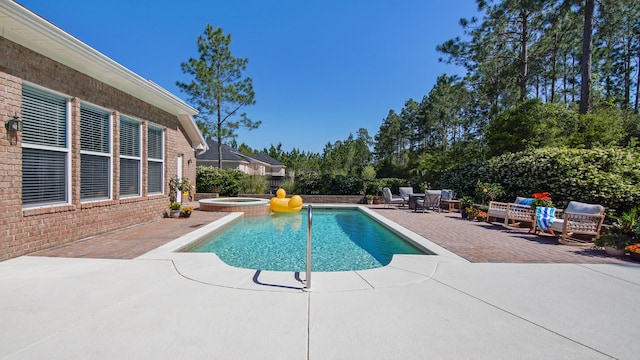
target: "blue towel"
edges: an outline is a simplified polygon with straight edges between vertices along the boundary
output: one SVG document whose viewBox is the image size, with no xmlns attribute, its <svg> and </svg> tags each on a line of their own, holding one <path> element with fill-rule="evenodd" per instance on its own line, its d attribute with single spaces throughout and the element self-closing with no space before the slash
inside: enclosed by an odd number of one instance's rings
<svg viewBox="0 0 640 360">
<path fill-rule="evenodd" d="M 538 206 L 536 209 L 536 220 L 537 226 L 540 230 L 544 231 L 548 229 L 554 221 L 555 217 L 555 213 L 556 209 L 554 208 L 544 207 Z"/>
</svg>

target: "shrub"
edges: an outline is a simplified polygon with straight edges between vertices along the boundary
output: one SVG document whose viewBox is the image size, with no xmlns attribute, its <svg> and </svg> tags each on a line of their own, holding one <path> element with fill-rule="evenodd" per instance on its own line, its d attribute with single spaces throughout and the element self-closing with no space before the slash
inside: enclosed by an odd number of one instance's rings
<svg viewBox="0 0 640 360">
<path fill-rule="evenodd" d="M 321 175 L 317 173 L 311 172 L 299 175 L 296 180 L 296 185 L 297 189 L 300 194 L 306 194 L 313 195 L 326 194 L 328 190 L 330 184 L 330 180 L 327 175 Z"/>
<path fill-rule="evenodd" d="M 280 188 L 283 188 L 286 192 L 288 194 L 294 194 L 298 192 L 296 184 L 292 179 L 287 178 L 287 179 L 282 182 L 280 186 Z"/>
<path fill-rule="evenodd" d="M 217 192 L 222 196 L 236 196 L 240 191 L 244 192 L 244 188 L 249 181 L 248 178 L 250 176 L 237 169 L 225 169 L 221 170 L 215 167 L 199 166 L 196 169 L 196 177 L 197 191 L 206 193 L 213 192 Z"/>
<path fill-rule="evenodd" d="M 571 200 L 600 204 L 612 211 L 620 212 L 630 209 L 640 201 L 640 155 L 637 151 L 617 148 L 584 150 L 574 149 L 546 148 L 501 156 L 488 160 L 482 171 L 491 178 L 499 180 L 510 199 L 536 192 L 549 191 L 558 207 L 565 207 Z"/>
<path fill-rule="evenodd" d="M 507 153 L 486 161 L 477 161 L 452 167 L 443 175 L 443 187 L 453 189 L 459 197 L 473 194 L 475 185 L 478 180 L 499 183 L 504 190 L 504 196 L 499 196 L 498 200 L 512 201 L 517 196 L 530 196 L 534 193 L 549 192 L 558 208 L 563 208 L 571 201 L 602 204 L 611 212 L 622 213 L 640 204 L 640 153 L 634 149 L 611 148 L 607 149 L 587 149 L 542 148 L 514 153 Z"/>
<path fill-rule="evenodd" d="M 481 179 L 487 180 L 481 173 L 481 169 L 485 162 L 481 160 L 475 160 L 470 162 L 454 165 L 446 170 L 441 180 L 443 189 L 450 189 L 454 190 L 459 198 L 466 196 L 474 197 L 476 183 Z M 501 183 L 499 180 L 495 182 Z"/>
<path fill-rule="evenodd" d="M 399 187 L 408 186 L 409 184 L 407 180 L 406 179 L 398 178 L 380 178 L 382 179 L 378 179 L 379 183 L 379 190 L 377 191 L 381 192 L 383 187 L 389 187 L 391 191 L 395 194 L 399 193 Z"/>
<path fill-rule="evenodd" d="M 268 186 L 268 182 L 266 176 L 258 175 L 251 175 L 246 177 L 246 184 L 244 184 L 244 188 L 242 192 L 249 194 L 263 194 L 267 192 Z"/>
</svg>

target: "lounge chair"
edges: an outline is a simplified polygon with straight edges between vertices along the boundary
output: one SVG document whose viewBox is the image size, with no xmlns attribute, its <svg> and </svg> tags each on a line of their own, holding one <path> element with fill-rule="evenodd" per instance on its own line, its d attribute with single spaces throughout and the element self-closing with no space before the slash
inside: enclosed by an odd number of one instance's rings
<svg viewBox="0 0 640 360">
<path fill-rule="evenodd" d="M 556 214 L 557 217 L 548 229 L 554 236 L 556 232 L 561 234 L 559 239 L 560 243 L 568 245 L 583 245 L 592 246 L 592 238 L 599 236 L 604 218 L 605 209 L 602 205 L 581 203 L 582 202 L 571 201 L 563 212 Z M 575 237 L 575 235 L 587 235 L 588 239 Z"/>
<path fill-rule="evenodd" d="M 396 196 L 393 195 L 388 187 L 384 187 L 386 188 L 383 188 L 383 195 L 385 203 L 385 207 L 387 207 L 390 205 L 395 204 L 399 204 L 404 207 L 404 200 L 402 197 Z"/>
<path fill-rule="evenodd" d="M 400 198 L 401 197 L 408 205 L 411 194 L 414 192 L 412 187 L 399 187 Z"/>
<path fill-rule="evenodd" d="M 432 210 L 440 212 L 440 204 L 442 196 L 442 190 L 426 190 L 425 195 L 423 199 L 417 199 L 416 202 L 415 210 L 419 209 L 426 210 L 424 209 Z"/>
</svg>

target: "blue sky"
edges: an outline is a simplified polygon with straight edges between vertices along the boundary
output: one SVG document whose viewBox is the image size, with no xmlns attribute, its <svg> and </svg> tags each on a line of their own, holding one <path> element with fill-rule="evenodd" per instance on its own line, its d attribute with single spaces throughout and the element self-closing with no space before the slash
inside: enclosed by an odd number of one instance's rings
<svg viewBox="0 0 640 360">
<path fill-rule="evenodd" d="M 390 109 L 400 111 L 405 101 L 412 98 L 418 101 L 429 92 L 440 74 L 462 74 L 461 68 L 437 62 L 441 54 L 434 49 L 439 44 L 463 33 L 458 19 L 477 15 L 475 0 L 333 0 L 317 1 L 295 0 L 274 1 L 254 0 L 202 0 L 178 2 L 165 0 L 107 1 L 75 0 L 55 1 L 17 0 L 23 5 L 102 53 L 145 78 L 153 81 L 186 101 L 187 96 L 174 85 L 178 80 L 186 82 L 191 80 L 180 71 L 180 64 L 197 55 L 196 40 L 208 23 L 232 36 L 231 52 L 234 56 L 248 58 L 249 62 L 245 75 L 252 78 L 256 97 L 256 105 L 244 108 L 250 119 L 263 121 L 259 129 L 249 131 L 239 130 L 237 141 L 258 150 L 281 143 L 285 152 L 297 148 L 303 151 L 322 152 L 325 144 L 346 138 L 351 133 L 356 134 L 359 128 L 367 128 L 371 137 L 375 135 Z"/>
</svg>

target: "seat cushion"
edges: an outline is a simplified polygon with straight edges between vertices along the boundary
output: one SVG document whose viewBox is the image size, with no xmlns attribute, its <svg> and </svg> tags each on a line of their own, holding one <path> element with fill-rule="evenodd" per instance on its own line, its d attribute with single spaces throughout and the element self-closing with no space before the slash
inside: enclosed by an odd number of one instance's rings
<svg viewBox="0 0 640 360">
<path fill-rule="evenodd" d="M 565 211 L 566 212 L 577 213 L 595 215 L 601 214 L 604 210 L 603 206 L 595 204 L 588 204 L 574 201 L 570 201 Z"/>
<path fill-rule="evenodd" d="M 504 218 L 506 215 L 506 210 L 502 209 L 491 209 L 491 208 L 487 211 L 487 215 L 491 217 L 495 217 Z"/>
<path fill-rule="evenodd" d="M 564 223 L 564 219 L 559 218 L 555 218 L 553 222 L 549 228 L 550 229 L 557 232 L 562 233 L 563 231 Z"/>
</svg>

